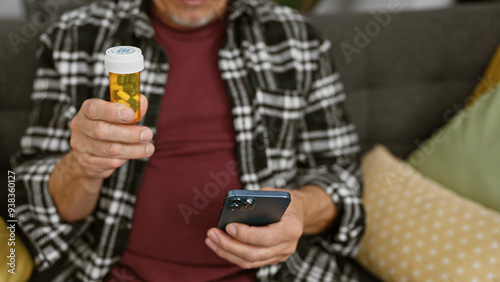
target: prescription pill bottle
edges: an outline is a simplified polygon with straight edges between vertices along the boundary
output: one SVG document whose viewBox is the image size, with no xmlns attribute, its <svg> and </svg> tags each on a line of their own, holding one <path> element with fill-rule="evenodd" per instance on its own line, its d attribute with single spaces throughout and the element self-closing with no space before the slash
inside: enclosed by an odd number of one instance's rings
<svg viewBox="0 0 500 282">
<path fill-rule="evenodd" d="M 127 46 L 118 46 L 107 49 L 105 56 L 105 69 L 109 72 L 110 92 L 110 98 L 112 102 L 121 103 L 132 108 L 135 114 L 135 120 L 131 123 L 135 123 L 139 121 L 141 116 L 140 109 L 140 73 L 144 68 L 144 58 L 140 49 L 135 47 Z"/>
</svg>

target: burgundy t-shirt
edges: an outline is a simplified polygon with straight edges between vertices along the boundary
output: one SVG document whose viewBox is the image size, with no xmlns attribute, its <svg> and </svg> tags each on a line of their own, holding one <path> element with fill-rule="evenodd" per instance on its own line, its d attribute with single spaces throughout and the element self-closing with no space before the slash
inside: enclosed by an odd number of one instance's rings
<svg viewBox="0 0 500 282">
<path fill-rule="evenodd" d="M 137 198 L 130 240 L 121 260 L 113 270 L 108 280 L 137 278 L 148 281 L 255 281 L 255 271 L 246 271 L 219 257 L 205 245 L 206 231 L 216 225 L 225 194 L 229 189 L 242 189 L 236 165 L 235 135 L 230 103 L 218 66 L 218 52 L 225 42 L 226 19 L 217 19 L 203 27 L 188 31 L 177 31 L 165 25 L 156 18 L 151 21 L 156 32 L 156 39 L 165 50 L 169 59 L 170 68 L 160 113 L 154 142 L 156 150 L 148 163 Z"/>
</svg>

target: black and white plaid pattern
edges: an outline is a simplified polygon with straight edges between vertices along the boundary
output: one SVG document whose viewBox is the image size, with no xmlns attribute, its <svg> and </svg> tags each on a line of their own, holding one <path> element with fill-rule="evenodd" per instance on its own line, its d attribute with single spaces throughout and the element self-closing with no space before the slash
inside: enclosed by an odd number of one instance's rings
<svg viewBox="0 0 500 282">
<path fill-rule="evenodd" d="M 338 220 L 327 234 L 302 238 L 297 252 L 285 263 L 260 268 L 258 278 L 264 281 L 294 280 L 299 281 L 329 281 L 349 279 L 341 257 L 355 255 L 364 227 L 364 213 L 361 202 L 360 173 L 357 160 L 358 144 L 354 126 L 346 122 L 342 106 L 345 96 L 338 74 L 333 69 L 329 55 L 330 43 L 322 40 L 317 31 L 297 12 L 265 0 L 230 0 L 226 45 L 219 51 L 219 67 L 232 103 L 240 178 L 245 189 L 258 189 L 264 186 L 293 189 L 309 184 L 322 187 L 330 194 L 339 211 Z M 34 107 L 30 124 L 22 140 L 22 149 L 14 159 L 18 179 L 17 214 L 21 228 L 29 236 L 37 269 L 34 279 L 58 281 L 100 281 L 120 259 L 129 239 L 136 197 L 147 159 L 128 161 L 104 182 L 98 204 L 92 215 L 78 223 L 64 223 L 59 216 L 48 189 L 48 179 L 55 165 L 70 148 L 69 141 L 70 134 L 69 123 L 87 98 L 109 99 L 108 76 L 103 67 L 103 54 L 108 47 L 119 45 L 132 45 L 141 48 L 145 57 L 145 68 L 141 75 L 141 91 L 149 100 L 149 111 L 141 124 L 152 128 L 154 133 L 169 68 L 167 56 L 154 39 L 154 32 L 147 14 L 149 3 L 138 0 L 122 0 L 96 3 L 66 14 L 41 37 L 38 55 L 40 62 L 32 96 Z"/>
</svg>

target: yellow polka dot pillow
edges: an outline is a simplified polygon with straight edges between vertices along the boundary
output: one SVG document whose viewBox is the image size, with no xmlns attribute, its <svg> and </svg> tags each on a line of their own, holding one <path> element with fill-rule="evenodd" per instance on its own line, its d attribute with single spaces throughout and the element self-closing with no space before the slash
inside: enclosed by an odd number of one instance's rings
<svg viewBox="0 0 500 282">
<path fill-rule="evenodd" d="M 464 198 L 423 176 L 406 164 L 395 157 L 382 146 L 377 146 L 364 156 L 362 163 L 364 178 L 364 194 L 363 199 L 366 210 L 366 233 L 362 240 L 357 259 L 366 269 L 385 281 L 500 281 L 500 213 L 486 208 L 470 200 Z"/>
</svg>

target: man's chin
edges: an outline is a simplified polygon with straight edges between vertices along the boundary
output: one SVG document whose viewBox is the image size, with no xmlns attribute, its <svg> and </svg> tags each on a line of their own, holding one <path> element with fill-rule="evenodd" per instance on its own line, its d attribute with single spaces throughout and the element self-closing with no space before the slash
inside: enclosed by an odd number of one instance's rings
<svg viewBox="0 0 500 282">
<path fill-rule="evenodd" d="M 176 24 L 182 27 L 187 29 L 191 29 L 200 27 L 204 26 L 213 20 L 216 16 L 215 12 L 214 14 L 201 18 L 190 18 L 188 19 L 176 16 L 177 15 L 170 15 L 170 19 Z"/>
</svg>

